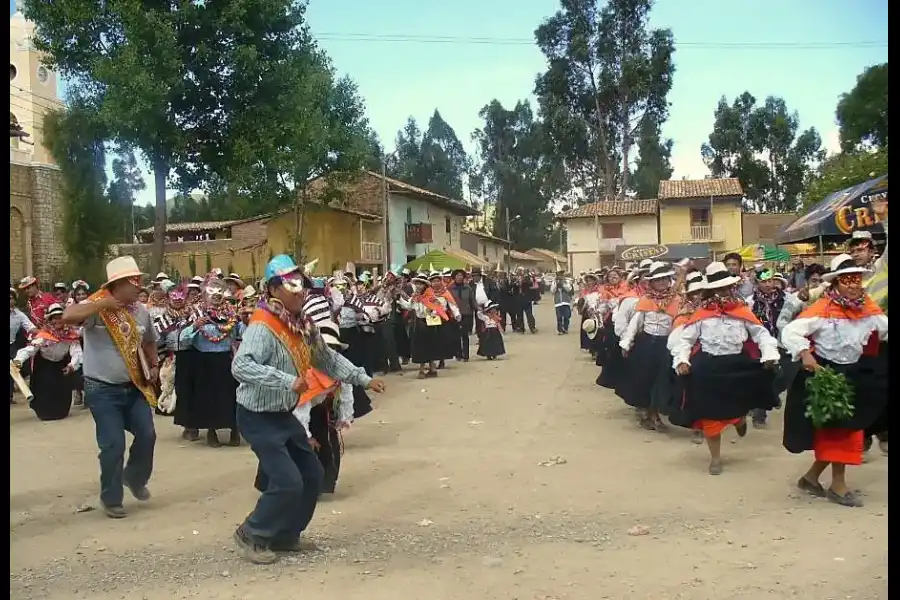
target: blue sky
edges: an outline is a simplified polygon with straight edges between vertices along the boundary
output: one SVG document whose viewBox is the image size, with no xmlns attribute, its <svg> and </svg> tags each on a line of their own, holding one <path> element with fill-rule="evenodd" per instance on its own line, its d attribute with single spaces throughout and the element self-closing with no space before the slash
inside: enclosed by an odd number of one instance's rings
<svg viewBox="0 0 900 600">
<path fill-rule="evenodd" d="M 828 149 L 835 149 L 838 136 L 833 113 L 840 94 L 852 88 L 856 77 L 865 67 L 888 60 L 888 0 L 864 0 L 852 3 L 841 0 L 735 0 L 727 3 L 711 0 L 658 0 L 651 16 L 652 26 L 672 28 L 677 44 L 670 116 L 663 133 L 674 140 L 674 177 L 701 177 L 707 173 L 699 151 L 711 130 L 715 105 L 723 94 L 730 99 L 746 90 L 761 99 L 769 95 L 781 96 L 800 115 L 801 127 L 817 127 Z M 535 75 L 544 68 L 543 56 L 532 42 L 534 29 L 558 8 L 558 0 L 458 0 L 444 3 L 403 0 L 376 3 L 362 0 L 312 0 L 308 15 L 311 27 L 339 71 L 355 79 L 366 102 L 369 121 L 390 150 L 395 136 L 410 114 L 424 124 L 436 107 L 471 151 L 471 132 L 479 126 L 478 110 L 495 97 L 506 106 L 531 96 Z M 424 38 L 431 41 L 385 41 L 383 37 Z M 147 189 L 141 200 L 150 201 L 153 192 Z M 489 43 L 466 43 L 473 38 L 483 38 Z"/>
</svg>

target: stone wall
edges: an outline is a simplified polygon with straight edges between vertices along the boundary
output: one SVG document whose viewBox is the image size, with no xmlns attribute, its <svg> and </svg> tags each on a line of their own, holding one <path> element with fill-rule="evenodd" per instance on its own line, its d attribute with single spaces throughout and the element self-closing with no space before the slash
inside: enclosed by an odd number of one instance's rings
<svg viewBox="0 0 900 600">
<path fill-rule="evenodd" d="M 59 275 L 64 267 L 66 255 L 62 243 L 60 230 L 64 216 L 64 208 L 62 200 L 60 172 L 57 167 L 40 165 L 25 165 L 10 163 L 10 263 L 11 279 L 15 281 L 29 274 L 35 275 L 46 284 Z"/>
</svg>

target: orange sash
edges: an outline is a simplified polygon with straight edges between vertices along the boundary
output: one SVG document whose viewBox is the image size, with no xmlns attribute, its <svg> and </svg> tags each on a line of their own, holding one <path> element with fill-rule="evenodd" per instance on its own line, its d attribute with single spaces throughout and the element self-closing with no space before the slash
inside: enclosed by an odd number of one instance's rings
<svg viewBox="0 0 900 600">
<path fill-rule="evenodd" d="M 856 320 L 871 316 L 883 314 L 881 308 L 866 294 L 860 311 L 848 310 L 826 297 L 821 298 L 802 311 L 797 318 L 817 318 L 840 319 Z"/>
<path fill-rule="evenodd" d="M 676 295 L 671 299 L 667 306 L 663 308 L 654 300 L 646 296 L 642 296 L 639 300 L 635 308 L 635 312 L 664 312 L 674 319 L 678 316 L 680 305 L 680 300 Z"/>
<path fill-rule="evenodd" d="M 104 324 L 113 343 L 122 358 L 132 382 L 141 392 L 151 407 L 156 407 L 158 400 L 152 383 L 146 380 L 139 355 L 142 350 L 142 335 L 133 316 L 125 307 L 113 310 L 107 309 L 99 311 L 98 315 Z M 87 299 L 91 302 L 95 302 L 110 295 L 107 289 L 100 289 Z"/>
<path fill-rule="evenodd" d="M 447 312 L 439 302 L 438 303 L 437 297 L 431 288 L 426 288 L 425 293 L 413 296 L 412 300 L 422 304 L 429 310 L 435 313 L 444 321 L 448 321 L 449 319 Z"/>
<path fill-rule="evenodd" d="M 705 308 L 699 308 L 690 315 L 684 325 L 692 324 L 704 319 L 725 316 L 743 320 L 752 324 L 761 325 L 759 320 L 746 305 L 741 305 L 724 311 L 720 310 L 713 310 Z"/>
<path fill-rule="evenodd" d="M 322 383 L 314 373 L 313 375 L 314 380 L 310 380 L 310 373 L 315 370 L 310 368 L 311 361 L 309 347 L 301 337 L 291 331 L 284 322 L 267 310 L 257 308 L 250 318 L 250 323 L 259 323 L 268 329 L 283 346 L 290 356 L 298 376 L 303 377 L 309 387 L 307 391 Z M 302 403 L 304 395 L 298 395 L 298 405 Z M 312 395 L 307 401 L 313 397 Z"/>
<path fill-rule="evenodd" d="M 298 406 L 305 404 L 320 396 L 333 393 L 337 388 L 339 383 L 317 369 L 309 368 L 306 372 L 305 380 L 308 387 L 299 397 Z"/>
<path fill-rule="evenodd" d="M 437 296 L 444 298 L 449 304 L 456 305 L 456 301 L 455 298 L 449 290 L 445 289 Z"/>
<path fill-rule="evenodd" d="M 625 296 L 630 291 L 627 282 L 622 281 L 614 287 L 604 286 L 603 293 L 602 295 L 604 300 L 608 300 L 614 298 L 620 298 Z"/>
</svg>

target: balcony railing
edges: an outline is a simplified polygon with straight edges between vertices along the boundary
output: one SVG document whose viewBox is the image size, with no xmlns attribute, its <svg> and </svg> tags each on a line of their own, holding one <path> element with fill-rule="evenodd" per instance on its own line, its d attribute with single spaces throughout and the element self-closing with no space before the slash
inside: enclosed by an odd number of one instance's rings
<svg viewBox="0 0 900 600">
<path fill-rule="evenodd" d="M 691 225 L 688 232 L 683 235 L 682 242 L 721 242 L 725 241 L 723 226 L 717 225 Z"/>
<path fill-rule="evenodd" d="M 381 243 L 373 242 L 365 242 L 361 242 L 361 262 L 368 263 L 381 263 L 383 260 L 383 246 Z"/>
</svg>

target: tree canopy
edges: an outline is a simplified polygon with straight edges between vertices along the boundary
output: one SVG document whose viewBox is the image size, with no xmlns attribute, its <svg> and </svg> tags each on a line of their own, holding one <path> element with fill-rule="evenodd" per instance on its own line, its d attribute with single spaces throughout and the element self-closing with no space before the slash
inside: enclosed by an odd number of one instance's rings
<svg viewBox="0 0 900 600">
<path fill-rule="evenodd" d="M 338 78 L 310 35 L 305 20 L 306 0 L 224 0 L 212 3 L 195 0 L 171 4 L 138 0 L 70 0 L 30 2 L 25 7 L 25 16 L 37 24 L 35 44 L 66 78 L 70 89 L 91 102 L 112 141 L 140 150 L 153 170 L 156 202 L 154 269 L 161 267 L 166 219 L 166 183 L 187 190 L 197 188 L 223 194 L 243 212 L 293 202 L 310 178 L 332 171 L 352 172 L 367 158 L 369 133 L 355 85 L 350 80 Z"/>
<path fill-rule="evenodd" d="M 456 200 L 462 201 L 464 197 L 463 188 L 470 166 L 470 160 L 454 129 L 443 118 L 437 109 L 429 120 L 427 129 L 423 132 L 414 118 L 410 116 L 403 129 L 398 132 L 395 143 L 395 152 L 387 160 L 386 171 L 393 177 Z"/>
<path fill-rule="evenodd" d="M 820 136 L 813 127 L 799 133 L 799 116 L 789 111 L 783 99 L 769 96 L 762 105 L 758 105 L 755 96 L 745 91 L 730 104 L 723 96 L 716 109 L 713 129 L 701 150 L 705 163 L 714 177 L 735 177 L 739 179 L 744 190 L 749 209 L 764 212 L 794 212 L 800 206 L 800 197 L 818 162 L 824 158 Z"/>
<path fill-rule="evenodd" d="M 868 68 L 859 76 L 853 89 L 842 95 L 836 109 L 836 116 L 839 127 L 842 151 L 851 151 L 865 145 L 878 148 L 886 147 L 888 143 L 888 62 Z"/>
<path fill-rule="evenodd" d="M 535 90 L 554 151 L 562 157 L 569 178 L 591 200 L 622 198 L 631 191 L 631 152 L 640 135 L 646 136 L 658 130 L 668 117 L 667 95 L 672 86 L 674 42 L 670 29 L 649 29 L 648 19 L 653 0 L 609 0 L 602 4 L 596 0 L 562 0 L 561 10 L 540 25 L 535 32 L 537 44 L 547 59 L 547 70 L 537 77 Z M 665 146 L 657 137 L 657 146 Z M 646 166 L 642 178 L 647 178 Z"/>
</svg>

